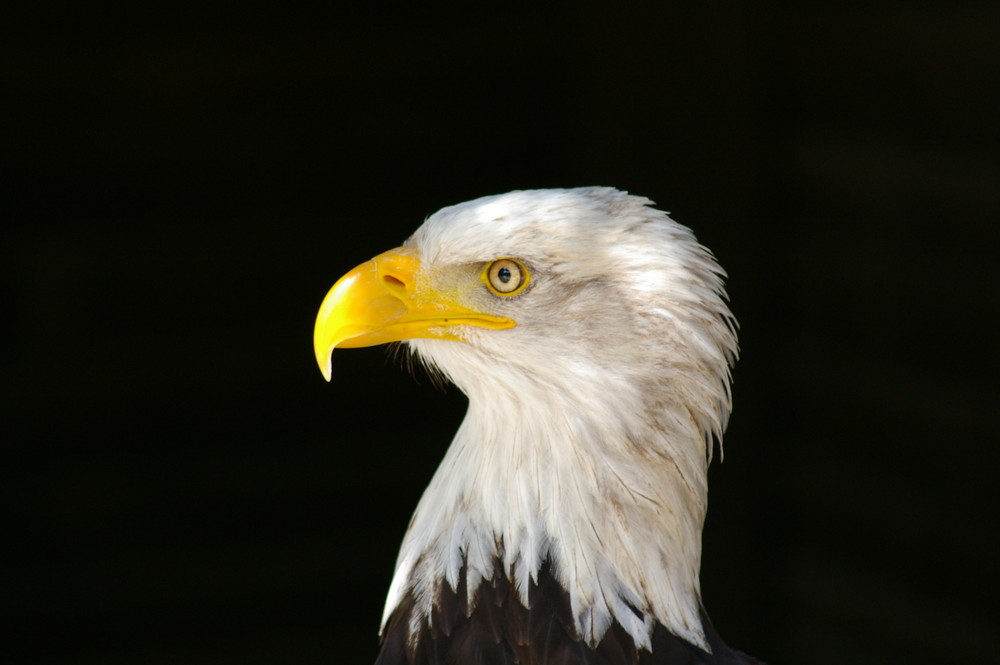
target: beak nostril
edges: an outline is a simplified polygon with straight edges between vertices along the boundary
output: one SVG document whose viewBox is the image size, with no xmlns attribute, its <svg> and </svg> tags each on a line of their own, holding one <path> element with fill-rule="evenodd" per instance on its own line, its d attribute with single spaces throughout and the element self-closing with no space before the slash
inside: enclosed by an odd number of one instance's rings
<svg viewBox="0 0 1000 665">
<path fill-rule="evenodd" d="M 390 287 L 405 288 L 405 283 L 401 280 L 391 275 L 384 275 L 382 278 L 386 286 Z"/>
</svg>

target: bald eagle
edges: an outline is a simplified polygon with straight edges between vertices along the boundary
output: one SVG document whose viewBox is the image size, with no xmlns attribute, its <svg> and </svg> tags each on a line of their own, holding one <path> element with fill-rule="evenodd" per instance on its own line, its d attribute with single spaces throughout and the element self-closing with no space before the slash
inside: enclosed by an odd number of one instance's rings
<svg viewBox="0 0 1000 665">
<path fill-rule="evenodd" d="M 689 229 L 675 222 L 646 199 L 608 187 L 509 192 L 447 207 L 431 216 L 402 246 L 379 255 L 342 276 L 323 300 L 315 326 L 314 349 L 322 373 L 330 381 L 332 350 L 404 341 L 418 358 L 459 387 L 470 399 L 467 414 L 414 514 L 402 544 L 382 618 L 380 664 L 575 664 L 758 663 L 725 645 L 710 624 L 700 601 L 701 535 L 707 504 L 707 469 L 731 412 L 730 371 L 737 354 L 736 323 L 727 305 L 722 270 Z"/>
</svg>

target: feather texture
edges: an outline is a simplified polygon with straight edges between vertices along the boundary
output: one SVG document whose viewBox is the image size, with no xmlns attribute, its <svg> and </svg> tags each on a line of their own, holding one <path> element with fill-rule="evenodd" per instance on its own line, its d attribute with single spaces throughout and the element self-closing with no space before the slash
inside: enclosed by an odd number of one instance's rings
<svg viewBox="0 0 1000 665">
<path fill-rule="evenodd" d="M 416 634 L 409 634 L 410 614 L 421 611 L 412 596 L 405 596 L 388 623 L 377 665 L 659 665 L 752 665 L 759 662 L 727 647 L 705 619 L 707 641 L 712 651 L 707 652 L 674 635 L 658 623 L 652 631 L 651 650 L 639 649 L 627 631 L 615 621 L 593 647 L 583 641 L 575 629 L 568 593 L 560 586 L 547 563 L 539 570 L 537 582 L 531 583 L 528 593 L 530 607 L 525 606 L 497 560 L 495 577 L 477 587 L 471 606 L 467 601 L 464 569 L 457 589 L 445 589 L 437 599 L 429 618 Z"/>
</svg>

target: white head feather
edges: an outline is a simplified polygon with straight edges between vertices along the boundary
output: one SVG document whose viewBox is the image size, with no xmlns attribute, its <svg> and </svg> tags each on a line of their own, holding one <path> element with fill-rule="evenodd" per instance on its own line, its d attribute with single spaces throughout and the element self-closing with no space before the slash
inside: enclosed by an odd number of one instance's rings
<svg viewBox="0 0 1000 665">
<path fill-rule="evenodd" d="M 418 506 L 402 546 L 382 625 L 409 590 L 418 601 L 413 623 L 426 620 L 442 577 L 455 589 L 462 566 L 467 566 L 469 602 L 481 580 L 493 577 L 495 559 L 501 560 L 527 605 L 527 589 L 547 558 L 570 598 L 578 632 L 592 646 L 600 640 L 614 618 L 642 648 L 648 648 L 654 621 L 707 650 L 700 614 L 701 533 L 707 505 L 706 477 L 714 440 L 720 440 L 730 412 L 730 367 L 737 353 L 735 323 L 726 304 L 721 269 L 689 230 L 650 206 L 651 201 L 608 188 L 510 192 L 446 208 L 431 216 L 407 242 L 431 271 L 506 257 L 519 258 L 533 274 L 528 290 L 505 300 L 483 291 L 482 309 L 517 321 L 515 328 L 499 331 L 463 326 L 464 343 L 419 338 L 407 342 L 425 362 L 440 370 L 470 398 L 467 416 Z"/>
</svg>

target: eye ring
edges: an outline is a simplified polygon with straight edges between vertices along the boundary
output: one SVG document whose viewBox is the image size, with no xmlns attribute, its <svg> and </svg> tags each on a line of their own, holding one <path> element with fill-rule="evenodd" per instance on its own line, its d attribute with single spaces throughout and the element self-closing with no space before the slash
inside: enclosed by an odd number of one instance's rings
<svg viewBox="0 0 1000 665">
<path fill-rule="evenodd" d="M 530 273 L 522 263 L 510 258 L 502 258 L 489 263 L 483 271 L 481 278 L 493 294 L 504 297 L 514 296 L 524 290 L 530 280 Z"/>
</svg>

